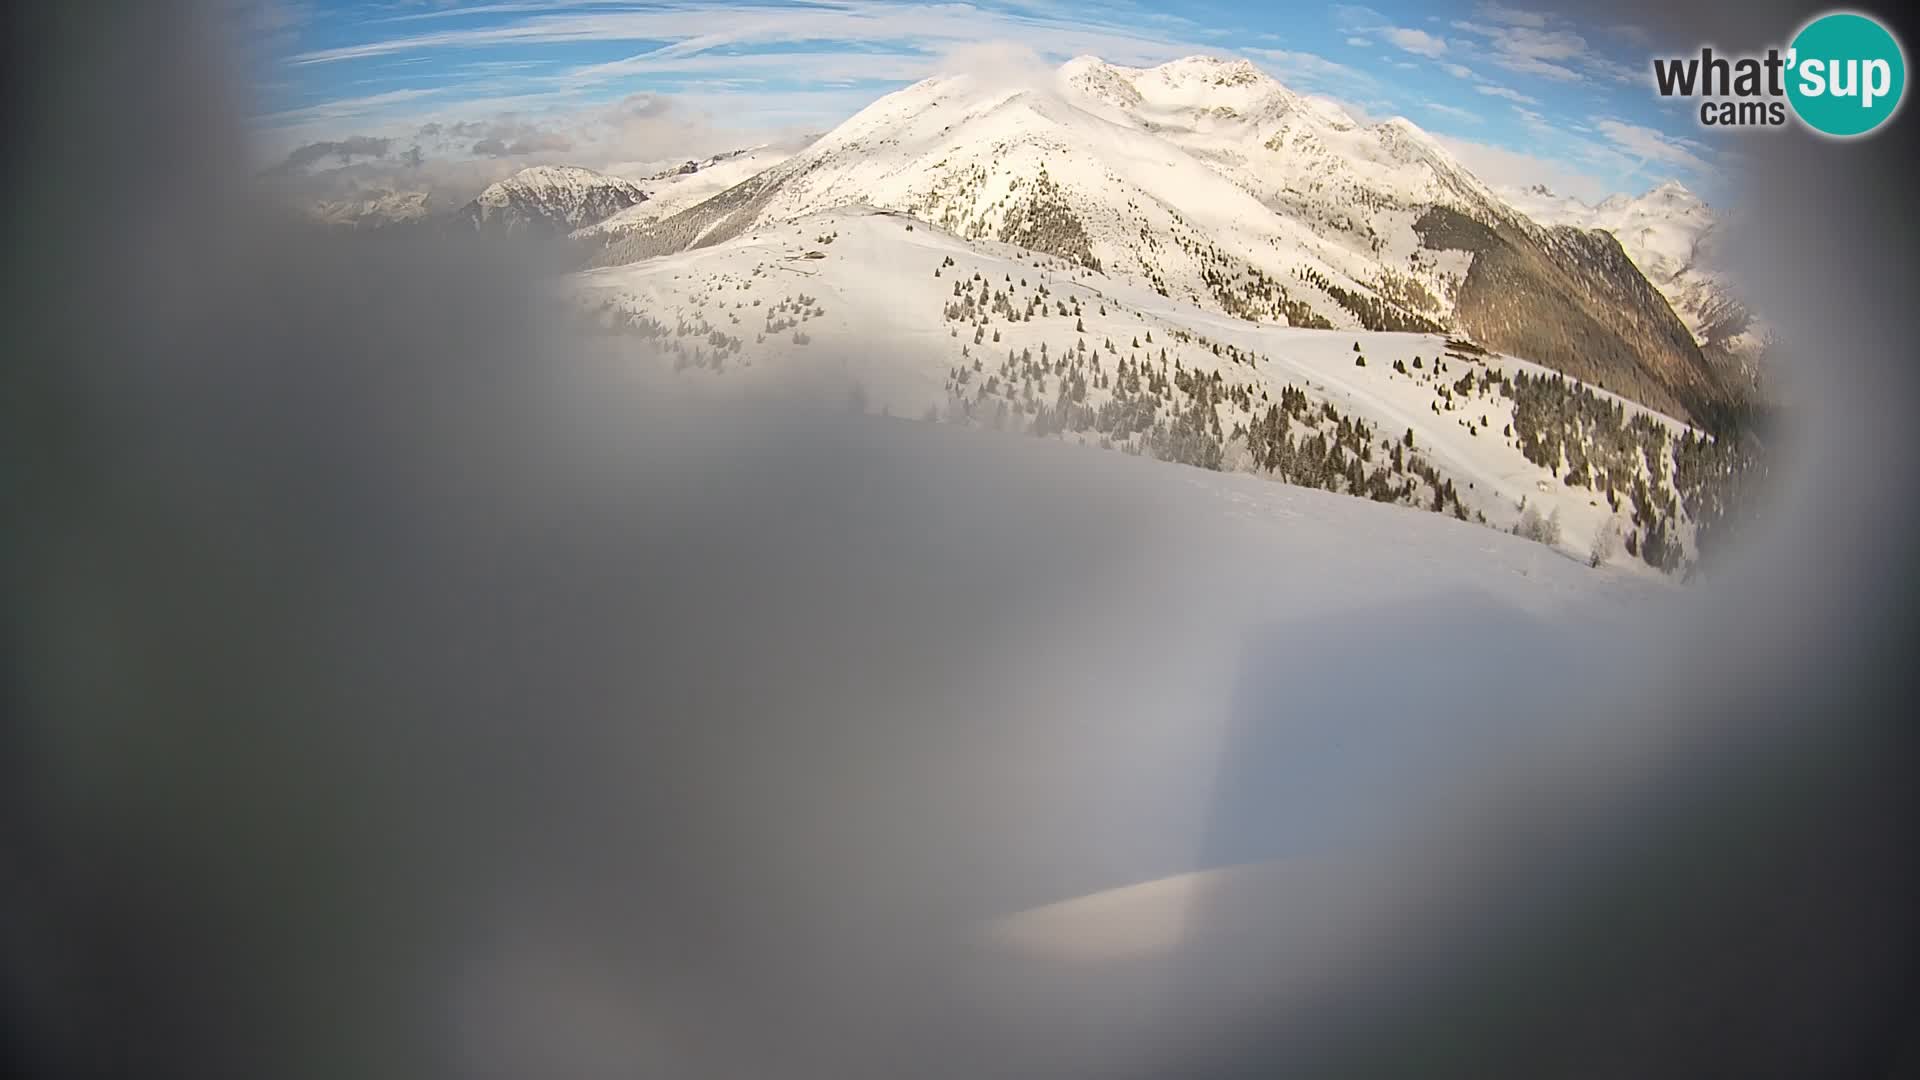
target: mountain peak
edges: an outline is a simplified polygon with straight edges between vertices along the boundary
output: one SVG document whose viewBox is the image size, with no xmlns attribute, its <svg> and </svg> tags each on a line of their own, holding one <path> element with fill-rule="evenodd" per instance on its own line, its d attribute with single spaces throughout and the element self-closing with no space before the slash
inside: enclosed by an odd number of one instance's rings
<svg viewBox="0 0 1920 1080">
<path fill-rule="evenodd" d="M 1059 69 L 1059 80 L 1063 86 L 1075 89 L 1093 100 L 1125 108 L 1138 107 L 1143 101 L 1143 97 L 1126 72 L 1097 57 L 1085 55 L 1070 60 Z"/>
<path fill-rule="evenodd" d="M 1164 63 L 1150 70 L 1168 72 L 1187 72 L 1204 73 L 1230 79 L 1264 77 L 1263 73 L 1253 64 L 1244 58 L 1215 56 L 1204 54 L 1196 54 Z"/>
<path fill-rule="evenodd" d="M 462 217 L 475 228 L 498 228 L 509 232 L 525 229 L 565 232 L 596 222 L 647 198 L 646 193 L 634 182 L 578 166 L 536 164 L 489 186 L 462 210 Z"/>
<path fill-rule="evenodd" d="M 1677 180 L 1669 179 L 1657 185 L 1642 196 L 1640 201 L 1661 203 L 1669 206 L 1692 209 L 1696 207 L 1704 209 L 1707 204 L 1697 195 Z"/>
</svg>

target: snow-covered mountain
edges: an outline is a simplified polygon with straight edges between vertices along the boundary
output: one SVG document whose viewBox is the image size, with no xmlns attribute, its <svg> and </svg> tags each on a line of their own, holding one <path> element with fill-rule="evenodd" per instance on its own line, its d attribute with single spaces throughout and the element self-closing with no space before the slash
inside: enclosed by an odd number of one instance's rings
<svg viewBox="0 0 1920 1080">
<path fill-rule="evenodd" d="M 1718 265 L 1715 248 L 1724 224 L 1705 202 L 1677 181 L 1667 181 L 1638 196 L 1614 195 L 1593 206 L 1538 185 L 1506 193 L 1510 202 L 1540 223 L 1602 230 L 1613 235 L 1648 280 L 1662 292 L 1709 359 L 1724 366 L 1730 374 L 1751 383 L 1760 377 L 1760 359 L 1771 342 L 1771 330 L 1737 298 L 1727 275 Z"/>
<path fill-rule="evenodd" d="M 360 192 L 348 197 L 319 200 L 307 208 L 307 215 L 318 224 L 356 228 L 382 228 L 391 226 L 416 224 L 426 221 L 432 214 L 430 191 L 379 189 Z"/>
<path fill-rule="evenodd" d="M 1361 279 L 1377 274 L 1379 260 L 1322 237 L 1313 221 L 1277 213 L 1207 160 L 1169 144 L 1174 112 L 1146 93 L 1198 81 L 1252 118 L 1238 126 L 1241 142 L 1254 140 L 1306 103 L 1248 64 L 1195 58 L 1144 71 L 1116 67 L 1088 58 L 1068 63 L 1055 81 L 1007 88 L 965 75 L 932 79 L 886 96 L 795 156 L 682 220 L 609 250 L 602 262 L 723 239 L 755 226 L 790 220 L 838 206 L 863 204 L 904 210 L 969 237 L 1017 242 L 1103 272 L 1136 274 L 1173 295 L 1298 324 L 1359 326 L 1328 289 L 1372 292 Z M 1447 296 L 1402 305 L 1409 320 L 1445 311 Z M 1232 107 L 1217 103 L 1190 125 L 1197 140 L 1211 128 L 1206 119 Z M 1417 246 L 1408 214 L 1400 238 L 1409 251 Z M 1328 110 L 1315 110 L 1324 126 L 1348 124 Z M 1435 282 L 1448 275 L 1445 269 L 1422 267 L 1422 277 Z M 1407 187 L 1439 188 L 1409 176 Z M 1325 204 L 1352 203 L 1328 191 Z M 1389 160 L 1382 174 L 1409 163 Z"/>
<path fill-rule="evenodd" d="M 1085 56 L 1027 85 L 1005 85 L 966 75 L 936 77 L 882 98 L 804 150 L 697 205 L 606 240 L 593 262 L 614 265 L 750 235 L 838 207 L 871 206 L 909 213 L 972 241 L 1002 241 L 1073 264 L 1080 275 L 1145 285 L 1161 295 L 1241 318 L 1297 327 L 1463 333 L 1677 415 L 1706 414 L 1727 396 L 1689 332 L 1611 237 L 1577 229 L 1541 227 L 1502 199 L 1414 125 L 1402 119 L 1362 126 L 1330 104 L 1296 94 L 1245 61 L 1194 57 L 1147 69 L 1121 67 Z"/>
<path fill-rule="evenodd" d="M 578 166 L 530 166 L 486 188 L 455 215 L 458 222 L 477 230 L 488 231 L 563 234 L 603 220 L 648 198 L 644 189 L 635 182 Z"/>
</svg>

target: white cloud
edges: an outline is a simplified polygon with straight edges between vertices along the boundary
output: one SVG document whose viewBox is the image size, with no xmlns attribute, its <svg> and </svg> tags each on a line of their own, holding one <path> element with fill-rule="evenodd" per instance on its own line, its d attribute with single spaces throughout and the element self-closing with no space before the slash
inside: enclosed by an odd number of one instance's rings
<svg viewBox="0 0 1920 1080">
<path fill-rule="evenodd" d="M 963 44 L 947 50 L 939 65 L 942 74 L 966 74 L 978 79 L 981 84 L 1012 88 L 1049 89 L 1054 86 L 1055 68 L 1025 43 L 997 41 Z"/>
<path fill-rule="evenodd" d="M 1431 58 L 1440 56 L 1446 52 L 1447 44 L 1445 40 L 1420 29 L 1396 27 L 1387 27 L 1381 31 L 1382 37 L 1392 44 L 1406 51 Z"/>
<path fill-rule="evenodd" d="M 1534 184 L 1542 184 L 1559 193 L 1574 196 L 1590 203 L 1599 201 L 1613 192 L 1615 186 L 1596 176 L 1573 167 L 1564 161 L 1512 150 L 1491 144 L 1447 135 L 1434 135 L 1435 139 L 1449 152 L 1483 180 L 1495 187 L 1523 187 Z"/>
<path fill-rule="evenodd" d="M 351 197 L 386 191 L 431 190 L 437 205 L 459 205 L 486 185 L 534 163 L 579 165 L 637 179 L 686 160 L 741 147 L 772 143 L 795 149 L 806 140 L 799 134 L 822 132 L 872 101 L 871 91 L 826 88 L 768 94 L 723 90 L 711 93 L 637 94 L 607 104 L 550 108 L 520 97 L 458 103 L 438 111 L 432 121 L 383 119 L 342 140 L 348 147 L 386 140 L 387 154 L 343 161 L 337 152 L 320 153 L 311 170 L 301 169 L 283 178 L 298 201 Z M 288 142 L 290 128 L 264 134 L 253 149 L 263 169 L 280 163 L 303 144 Z M 411 146 L 422 151 L 417 166 L 405 156 Z"/>
<path fill-rule="evenodd" d="M 1515 105 L 1512 109 L 1519 117 L 1523 127 L 1532 136 L 1538 139 L 1552 139 L 1560 134 L 1541 113 Z"/>
<path fill-rule="evenodd" d="M 1473 70 L 1465 65 L 1456 63 L 1444 63 L 1440 65 L 1442 71 L 1456 78 L 1472 80 L 1480 77 Z"/>
<path fill-rule="evenodd" d="M 1335 26 L 1354 36 L 1348 40 L 1365 40 L 1359 35 L 1369 35 L 1407 52 L 1434 59 L 1446 53 L 1449 45 L 1444 38 L 1420 29 L 1397 26 L 1373 9 L 1354 5 L 1335 5 L 1331 10 Z"/>
<path fill-rule="evenodd" d="M 1693 150 L 1705 148 L 1693 140 L 1670 136 L 1654 129 L 1610 118 L 1594 118 L 1594 128 L 1622 153 L 1644 164 L 1650 162 L 1675 166 L 1694 173 L 1712 173 L 1713 167 Z"/>
<path fill-rule="evenodd" d="M 1535 105 L 1539 104 L 1538 99 L 1505 86 L 1493 84 L 1483 84 L 1473 87 L 1477 92 L 1485 95 L 1503 98 L 1517 103 Z"/>
<path fill-rule="evenodd" d="M 1371 47 L 1373 43 L 1368 38 L 1357 36 L 1351 36 L 1345 39 L 1345 43 L 1350 46 L 1364 48 Z"/>
</svg>

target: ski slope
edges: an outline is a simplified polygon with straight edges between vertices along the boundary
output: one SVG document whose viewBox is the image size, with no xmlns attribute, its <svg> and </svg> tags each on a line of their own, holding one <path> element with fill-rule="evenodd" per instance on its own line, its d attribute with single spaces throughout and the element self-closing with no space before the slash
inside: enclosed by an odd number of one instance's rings
<svg viewBox="0 0 1920 1080">
<path fill-rule="evenodd" d="M 1450 355 L 1446 339 L 1437 335 L 1297 329 L 1236 319 L 1161 295 L 1146 283 L 1122 274 L 1097 274 L 1063 260 L 992 241 L 964 239 L 909 215 L 847 207 L 762 229 L 722 244 L 632 264 L 584 271 L 570 281 L 579 307 L 605 324 L 643 316 L 680 351 L 682 376 L 722 387 L 825 379 L 856 387 L 870 410 L 905 417 L 952 416 L 954 371 L 1021 351 L 1059 356 L 1084 344 L 1095 356 L 1139 358 L 1224 377 L 1249 388 L 1257 402 L 1276 399 L 1287 385 L 1375 427 L 1378 437 L 1399 441 L 1411 430 L 1414 447 L 1456 485 L 1465 505 L 1496 528 L 1510 528 L 1526 506 L 1561 515 L 1564 554 L 1583 559 L 1599 531 L 1619 524 L 1598 493 L 1566 487 L 1526 458 L 1503 430 L 1511 415 L 1511 400 L 1474 394 L 1447 401 L 1440 389 L 1477 369 L 1547 375 L 1540 367 L 1510 357 Z M 1049 314 L 1024 319 L 986 318 L 965 324 L 943 317 L 959 283 L 974 284 L 977 278 L 1015 297 L 1015 307 L 1045 291 Z M 1063 435 L 1068 441 L 1098 442 L 1083 432 Z M 1058 315 L 1059 304 L 1077 305 L 1078 315 Z"/>
</svg>

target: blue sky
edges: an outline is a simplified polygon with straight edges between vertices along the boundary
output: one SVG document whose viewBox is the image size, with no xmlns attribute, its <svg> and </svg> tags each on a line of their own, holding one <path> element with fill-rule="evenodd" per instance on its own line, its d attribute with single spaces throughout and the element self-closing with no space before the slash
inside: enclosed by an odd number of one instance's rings
<svg viewBox="0 0 1920 1080">
<path fill-rule="evenodd" d="M 1403 114 L 1440 138 L 1495 184 L 1541 181 L 1581 197 L 1642 189 L 1672 177 L 1712 197 L 1727 162 L 1683 109 L 1661 103 L 1648 89 L 1646 35 L 1631 25 L 1571 22 L 1564 16 L 1485 1 L 1290 7 L 1250 2 L 1108 3 L 1044 0 L 907 3 L 890 0 L 724 3 L 707 0 L 482 0 L 470 4 L 426 0 L 260 0 L 249 9 L 260 103 L 256 126 L 273 153 L 360 136 L 389 138 L 391 149 L 426 140 L 425 154 L 551 160 L 574 154 L 587 164 L 695 154 L 783 133 L 825 130 L 877 97 L 942 69 L 954 49 L 1009 42 L 1055 62 L 1088 52 L 1121 64 L 1149 64 L 1196 53 L 1245 56 L 1293 88 L 1337 99 L 1363 120 Z"/>
</svg>

